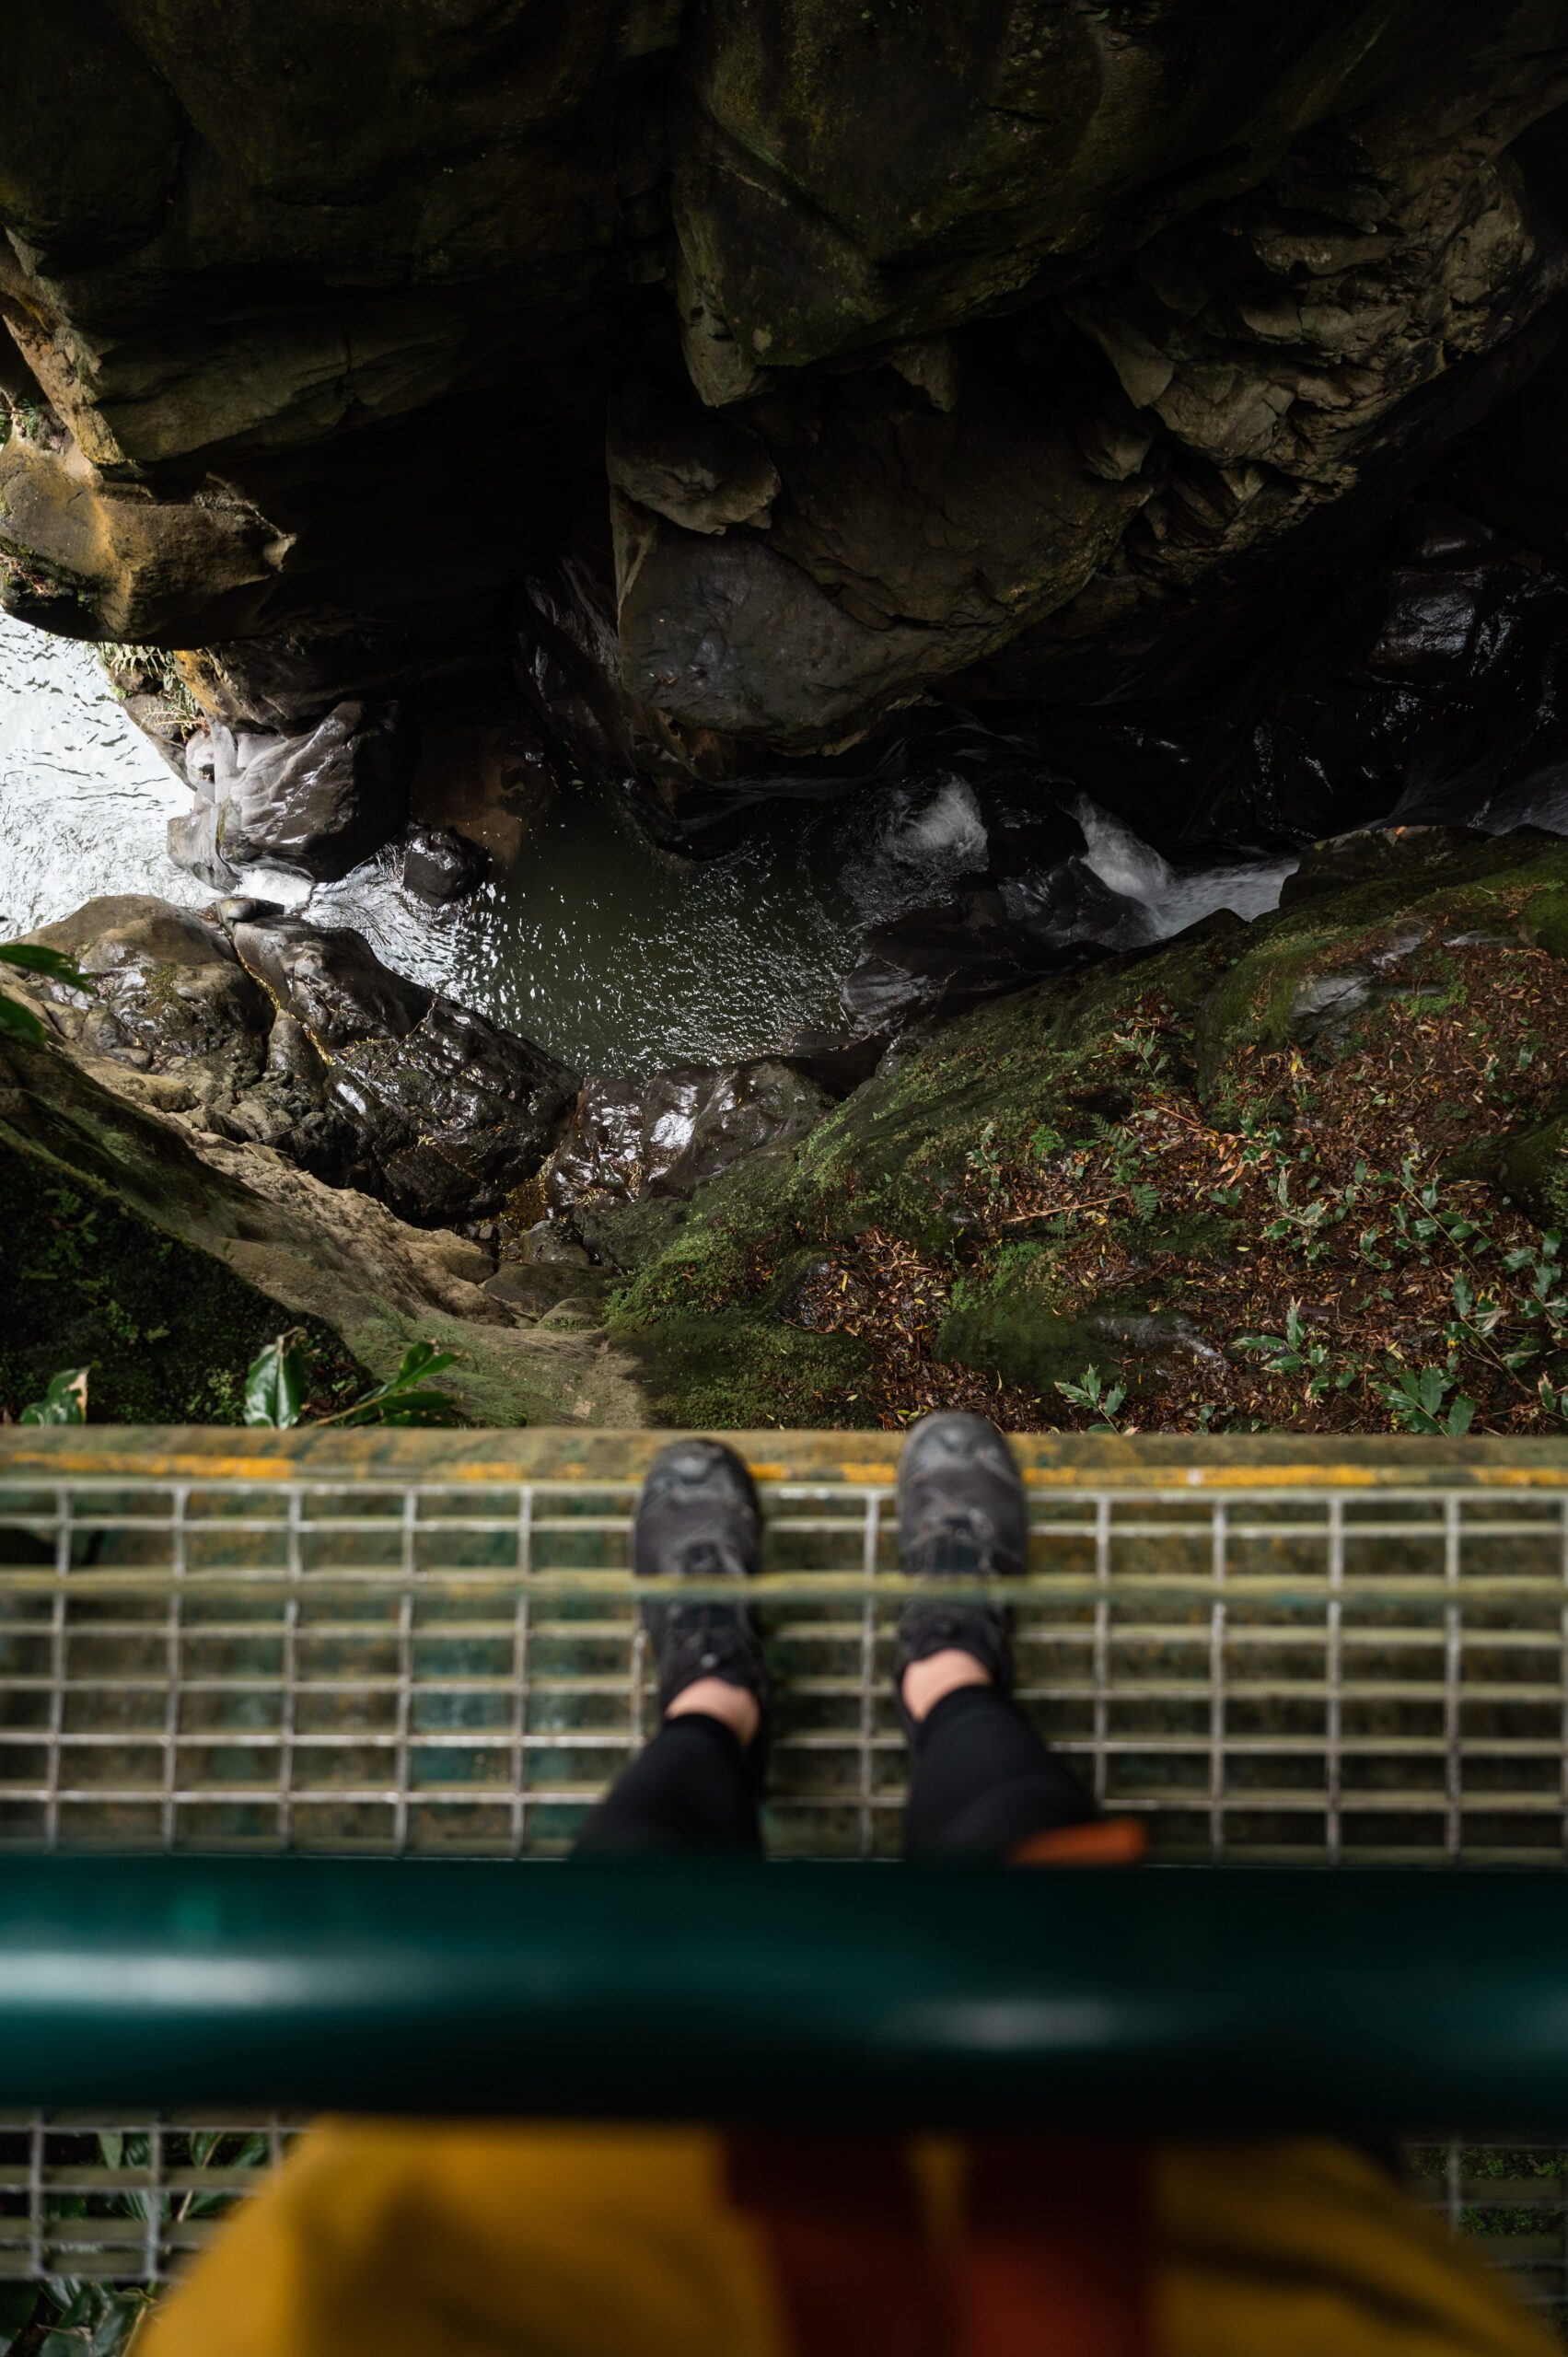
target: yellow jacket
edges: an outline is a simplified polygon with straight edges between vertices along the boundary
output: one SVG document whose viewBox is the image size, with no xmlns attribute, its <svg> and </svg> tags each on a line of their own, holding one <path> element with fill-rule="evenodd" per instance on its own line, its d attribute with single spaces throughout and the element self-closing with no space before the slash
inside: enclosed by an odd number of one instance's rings
<svg viewBox="0 0 1568 2357">
<path fill-rule="evenodd" d="M 1452 2243 L 1369 2159 L 1330 2142 L 1155 2146 L 1018 2138 L 900 2141 L 868 2136 L 733 2136 L 712 2131 L 340 2121 L 312 2130 L 270 2185 L 229 2223 L 152 2327 L 145 2357 L 1551 2357 L 1556 2344 L 1519 2308 L 1503 2280 Z"/>
</svg>

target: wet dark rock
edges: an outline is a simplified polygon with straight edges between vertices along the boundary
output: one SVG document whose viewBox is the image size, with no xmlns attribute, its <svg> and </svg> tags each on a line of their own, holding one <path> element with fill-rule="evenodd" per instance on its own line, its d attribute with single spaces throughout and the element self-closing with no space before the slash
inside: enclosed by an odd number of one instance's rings
<svg viewBox="0 0 1568 2357">
<path fill-rule="evenodd" d="M 753 393 L 747 422 L 759 424 L 784 489 L 764 529 L 747 522 L 716 538 L 627 502 L 617 510 L 625 674 L 633 695 L 688 737 L 757 737 L 790 754 L 877 724 L 937 673 L 990 694 L 1070 691 L 1084 644 L 1119 645 L 1132 662 L 1263 552 L 1277 551 L 1369 475 L 1438 447 L 1440 407 L 1416 399 L 1464 349 L 1478 360 L 1518 329 L 1554 290 L 1553 235 L 1528 208 L 1499 214 L 1493 182 L 1456 178 L 1446 130 L 1393 153 L 1374 116 L 1332 138 L 1309 134 L 1286 164 L 1195 226 L 1175 226 L 1061 303 L 955 339 L 939 395 L 896 365 L 813 379 L 768 370 L 777 336 L 758 319 L 767 359 L 688 340 L 688 360 L 712 400 Z M 1485 218 L 1492 292 L 1482 296 L 1458 257 Z M 790 137 L 769 91 L 767 146 Z M 1318 233 L 1325 213 L 1358 225 L 1336 240 Z M 720 349 L 736 381 L 701 372 Z M 1018 395 L 1032 383 L 1051 392 L 1034 408 Z"/>
<path fill-rule="evenodd" d="M 583 1196 L 603 1193 L 631 1198 L 641 1190 L 644 1177 L 643 1084 L 632 1081 L 589 1079 L 583 1087 L 553 1154 L 547 1180 L 547 1192 L 552 1204 L 559 1211 L 568 1210 Z"/>
<path fill-rule="evenodd" d="M 207 1079 L 254 1079 L 261 1069 L 273 1009 L 217 924 L 147 895 L 103 896 L 31 937 L 69 954 L 97 985 L 93 1001 L 82 1006 L 76 993 L 55 993 L 67 1035 L 82 1036 L 97 1051 L 114 1054 L 128 1047 L 147 1051 L 158 1071 L 200 1066 Z"/>
<path fill-rule="evenodd" d="M 601 1329 L 603 1321 L 602 1299 L 598 1292 L 586 1289 L 579 1284 L 576 1290 L 558 1299 L 541 1314 L 537 1322 L 540 1328 L 551 1330 L 571 1332 Z"/>
<path fill-rule="evenodd" d="M 716 536 L 737 523 L 765 527 L 781 479 L 760 436 L 744 424 L 703 403 L 681 377 L 653 373 L 623 383 L 611 418 L 607 447 L 607 469 L 611 488 L 630 502 L 691 531 Z"/>
<path fill-rule="evenodd" d="M 845 1097 L 871 1077 L 887 1045 L 886 1035 L 865 1036 L 805 1029 L 789 1038 L 784 1053 L 788 1063 L 835 1098 Z"/>
<path fill-rule="evenodd" d="M 517 682 L 544 743 L 553 749 L 564 771 L 610 782 L 621 788 L 650 838 L 672 849 L 684 844 L 688 813 L 678 813 L 685 766 L 670 745 L 659 743 L 644 728 L 625 696 L 616 616 L 615 568 L 609 549 L 590 541 L 574 546 L 557 563 L 532 575 L 525 585 L 516 662 Z"/>
<path fill-rule="evenodd" d="M 341 1117 L 346 1148 L 337 1172 L 342 1181 L 372 1191 L 413 1225 L 435 1225 L 491 1215 L 546 1159 L 578 1084 L 576 1075 L 542 1051 L 474 1012 L 390 972 L 356 932 L 319 930 L 298 919 L 274 918 L 235 925 L 234 946 L 245 967 L 261 980 L 282 1013 L 294 1018 L 324 1056 L 327 1102 Z"/>
<path fill-rule="evenodd" d="M 685 1225 L 691 1210 L 687 1201 L 666 1196 L 644 1196 L 630 1199 L 608 1192 L 591 1192 L 580 1197 L 573 1208 L 572 1224 L 599 1266 L 623 1275 L 656 1259 Z"/>
<path fill-rule="evenodd" d="M 1361 1016 L 1397 995 L 1406 1002 L 1424 995 L 1440 999 L 1444 994 L 1441 984 L 1409 981 L 1400 972 L 1431 938 L 1431 923 L 1415 918 L 1387 931 L 1375 947 L 1342 966 L 1327 966 L 1297 984 L 1284 1014 L 1284 1028 L 1290 1037 L 1305 1044 L 1320 1046 L 1341 1042 Z"/>
<path fill-rule="evenodd" d="M 411 832 L 404 848 L 401 874 L 404 888 L 439 905 L 454 901 L 470 894 L 485 878 L 489 863 L 482 849 L 452 828 L 426 826 Z"/>
<path fill-rule="evenodd" d="M 505 1211 L 509 1261 L 585 1271 L 591 1264 L 581 1225 L 544 1219 L 520 1234 L 513 1227 L 515 1191 L 543 1173 L 555 1212 L 590 1199 L 683 1198 L 722 1168 L 812 1128 L 835 1099 L 806 1068 L 778 1057 L 719 1067 L 679 1067 L 645 1082 L 581 1079 L 537 1046 L 384 966 L 359 933 L 318 927 L 269 903 L 234 897 L 200 916 L 145 897 L 100 899 L 36 937 L 70 953 L 96 981 L 96 997 L 44 981 L 38 985 L 61 1036 L 149 1075 L 166 1109 L 189 1113 L 209 1135 L 268 1144 L 331 1185 L 360 1188 L 416 1225 L 487 1230 Z"/>
<path fill-rule="evenodd" d="M 238 900 L 201 916 L 145 897 L 100 899 L 35 937 L 69 952 L 96 981 L 95 999 L 51 985 L 51 1008 L 64 1037 L 148 1074 L 166 1109 L 189 1113 L 210 1134 L 268 1144 L 332 1185 L 359 1187 L 418 1225 L 443 1226 L 494 1215 L 550 1154 L 578 1085 L 577 1076 L 529 1042 L 385 968 L 357 933 L 323 931 L 260 903 Z"/>
<path fill-rule="evenodd" d="M 998 890 L 987 886 L 936 908 L 913 911 L 867 933 L 857 964 L 842 985 L 841 998 L 852 1023 L 870 1036 L 881 1038 L 916 1019 L 936 1017 L 984 997 L 1016 987 L 1040 970 L 1034 944 L 1008 914 Z"/>
<path fill-rule="evenodd" d="M 1064 918 L 1063 865 L 1082 844 L 1048 839 L 1086 801 L 1163 856 L 1177 883 L 1246 851 L 1261 859 L 1311 848 L 1372 823 L 1489 831 L 1567 825 L 1562 780 L 1568 771 L 1564 656 L 1568 592 L 1557 565 L 1445 499 L 1423 495 L 1368 539 L 1355 565 L 1276 585 L 1230 617 L 1179 691 L 1144 701 L 992 712 L 970 753 L 950 728 L 951 761 L 980 795 L 985 821 L 984 884 L 1010 888 L 1005 913 L 1034 922 L 1045 898 Z M 1132 918 L 1114 927 L 1090 922 L 1081 931 L 1101 946 L 1135 946 L 1153 937 Z M 926 926 L 900 923 L 889 948 L 896 964 L 912 946 L 918 971 Z M 919 737 L 919 760 L 936 758 L 943 734 Z M 1293 899 L 1313 888 L 1307 876 L 1284 888 Z M 1002 795 L 990 783 L 1000 771 L 1010 780 Z"/>
<path fill-rule="evenodd" d="M 1334 645 L 1325 646 L 1273 695 L 1231 772 L 1221 805 L 1228 820 L 1269 829 L 1299 842 L 1333 837 L 1372 824 L 1503 832 L 1527 824 L 1568 832 L 1568 583 L 1534 552 L 1446 502 L 1423 500 L 1400 516 L 1382 556 L 1358 578 Z"/>
<path fill-rule="evenodd" d="M 630 1201 L 645 1196 L 687 1197 L 704 1179 L 759 1149 L 800 1136 L 830 1109 L 833 1097 L 807 1072 L 780 1058 L 764 1058 L 729 1066 L 672 1068 L 646 1083 L 614 1079 L 592 1080 L 585 1086 L 551 1165 L 547 1184 L 550 1201 L 558 1211 L 575 1207 L 584 1196 L 606 1195 Z"/>
<path fill-rule="evenodd" d="M 434 1003 L 434 993 L 385 967 L 362 935 L 348 929 L 325 930 L 296 917 L 280 914 L 241 921 L 233 926 L 234 949 L 248 970 L 259 979 L 277 1008 L 296 1018 L 322 1051 L 331 1055 L 363 1038 L 402 1039 L 421 1026 Z"/>
<path fill-rule="evenodd" d="M 1282 888 L 1280 906 L 1289 908 L 1303 900 L 1329 895 L 1378 877 L 1418 877 L 1424 868 L 1440 867 L 1483 839 L 1477 830 L 1439 827 L 1404 826 L 1357 830 L 1310 847 Z"/>
<path fill-rule="evenodd" d="M 268 900 L 241 896 L 230 896 L 218 899 L 209 913 L 224 927 L 226 934 L 237 923 L 286 914 L 284 904 Z"/>
<path fill-rule="evenodd" d="M 66 1038 L 127 1069 L 147 1075 L 162 1109 L 187 1114 L 207 1134 L 269 1144 L 320 1176 L 336 1176 L 351 1145 L 340 1116 L 326 1099 L 326 1065 L 300 1026 L 279 1015 L 270 994 L 242 965 L 216 910 L 200 915 L 146 896 L 119 896 L 95 900 L 36 936 L 68 951 L 96 981 L 95 997 L 83 1008 L 70 993 L 60 993 L 58 1020 Z"/>
<path fill-rule="evenodd" d="M 1251 917 L 1277 904 L 1281 881 L 1295 859 L 1215 843 L 1210 858 L 1178 865 L 1080 795 L 1035 825 L 1004 824 L 987 836 L 990 875 L 937 907 L 913 910 L 871 931 L 840 995 L 852 1021 L 867 1035 L 882 1038 L 913 1021 L 933 1023 L 981 1000 L 1103 952 L 1128 952 L 1225 916 Z"/>
<path fill-rule="evenodd" d="M 832 1099 L 816 1081 L 780 1059 L 763 1059 L 715 1071 L 701 1087 L 679 1153 L 656 1174 L 649 1170 L 648 1191 L 683 1197 L 722 1169 L 768 1145 L 778 1145 L 806 1133 L 830 1107 Z M 670 1102 L 652 1125 L 660 1158 L 679 1136 L 688 1115 Z M 656 1093 L 650 1091 L 649 1112 L 653 1111 Z"/>
<path fill-rule="evenodd" d="M 535 1267 L 552 1266 L 582 1269 L 591 1265 L 589 1254 L 561 1223 L 547 1219 L 536 1223 L 516 1238 L 512 1250 L 517 1262 Z"/>
<path fill-rule="evenodd" d="M 274 1016 L 268 1040 L 266 1064 L 268 1073 L 281 1080 L 297 1082 L 319 1093 L 325 1079 L 326 1066 L 322 1053 L 304 1024 L 292 1016 L 280 1012 Z"/>
<path fill-rule="evenodd" d="M 170 856 L 218 890 L 230 886 L 243 868 L 265 865 L 330 882 L 344 876 L 395 835 L 402 824 L 412 746 L 396 707 L 343 702 L 302 735 L 237 734 L 217 721 L 187 747 L 187 771 L 200 796 L 193 810 L 168 822 Z"/>
<path fill-rule="evenodd" d="M 624 1357 L 571 1320 L 541 1333 L 474 1281 L 485 1260 L 452 1237 L 410 1227 L 365 1194 L 326 1186 L 252 1142 L 216 1138 L 195 1118 L 168 1106 L 162 1078 L 90 1057 L 76 1043 L 33 1046 L 0 1039 L 0 1183 L 46 1205 L 62 1187 L 77 1199 L 65 1234 L 20 1238 L 30 1262 L 35 1241 L 66 1271 L 73 1244 L 83 1256 L 67 1283 L 23 1285 L 8 1341 L 51 1368 L 66 1360 L 94 1361 L 97 1415 L 205 1419 L 235 1412 L 221 1390 L 266 1339 L 300 1321 L 320 1341 L 328 1329 L 346 1345 L 345 1375 L 356 1364 L 378 1381 L 392 1376 L 409 1347 L 434 1340 L 458 1355 L 444 1380 L 477 1423 L 644 1423 L 647 1410 Z M 60 1294 L 53 1341 L 36 1330 L 48 1292 Z M 19 987 L 41 1006 L 45 1003 L 25 980 Z M 576 1298 L 593 1288 L 575 1272 Z"/>
</svg>

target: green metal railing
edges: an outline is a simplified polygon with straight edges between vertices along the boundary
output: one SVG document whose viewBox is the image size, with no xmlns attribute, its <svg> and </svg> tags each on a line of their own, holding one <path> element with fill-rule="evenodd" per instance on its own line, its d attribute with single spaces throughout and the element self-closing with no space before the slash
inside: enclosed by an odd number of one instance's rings
<svg viewBox="0 0 1568 2357">
<path fill-rule="evenodd" d="M 1568 1879 L 1541 1875 L 1414 1876 L 1374 1870 L 1332 1878 L 1280 1870 L 1142 1872 L 747 1865 L 663 1859 L 568 1866 L 326 1861 L 13 1861 L 0 1893 L 0 2103 L 242 2107 L 249 2106 L 463 2114 L 923 2124 L 1073 2124 L 1186 2134 L 1215 2131 L 1559 2129 L 1568 2114 Z"/>
</svg>

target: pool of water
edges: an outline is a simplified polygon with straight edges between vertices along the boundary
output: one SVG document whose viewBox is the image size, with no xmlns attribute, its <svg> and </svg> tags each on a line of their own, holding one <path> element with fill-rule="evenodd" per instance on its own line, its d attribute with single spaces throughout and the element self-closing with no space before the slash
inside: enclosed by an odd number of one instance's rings
<svg viewBox="0 0 1568 2357">
<path fill-rule="evenodd" d="M 331 888 L 250 875 L 248 885 L 306 909 L 316 923 L 355 925 L 395 970 L 448 993 L 585 1070 L 647 1073 L 679 1060 L 716 1060 L 780 1047 L 799 1026 L 839 1021 L 838 985 L 867 925 L 935 898 L 984 852 L 984 831 L 970 787 L 942 772 L 829 804 L 777 804 L 759 811 L 740 849 L 703 864 L 676 863 L 651 852 L 605 792 L 565 791 L 539 822 L 514 867 L 454 909 L 438 910 L 402 890 L 395 846 Z M 165 827 L 191 796 L 122 711 L 95 653 L 0 615 L 0 925 L 12 935 L 64 915 L 99 893 L 145 892 L 193 906 L 213 897 L 167 856 Z"/>
<path fill-rule="evenodd" d="M 779 1048 L 803 1025 L 842 1025 L 838 988 L 868 923 L 937 896 L 983 850 L 984 835 L 970 788 L 936 775 L 911 785 L 871 789 L 841 803 L 767 806 L 757 811 L 738 849 L 701 864 L 679 863 L 651 851 L 607 792 L 585 786 L 564 791 L 537 825 L 515 867 L 453 909 L 436 911 L 401 889 L 396 849 L 309 898 L 314 920 L 358 926 L 391 967 L 439 986 L 585 1070 L 648 1073 L 678 1060 L 706 1061 Z"/>
</svg>

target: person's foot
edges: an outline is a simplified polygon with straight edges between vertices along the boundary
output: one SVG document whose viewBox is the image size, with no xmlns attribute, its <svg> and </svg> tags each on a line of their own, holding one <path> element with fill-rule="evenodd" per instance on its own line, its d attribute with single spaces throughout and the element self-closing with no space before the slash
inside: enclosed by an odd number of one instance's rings
<svg viewBox="0 0 1568 2357">
<path fill-rule="evenodd" d="M 925 1418 L 909 1432 L 900 1456 L 897 1489 L 900 1566 L 908 1575 L 938 1577 L 1019 1577 L 1028 1566 L 1028 1515 L 1023 1485 L 1006 1442 L 988 1421 L 970 1414 L 944 1413 Z M 988 1683 L 1009 1694 L 1013 1683 L 1012 1610 L 1005 1606 L 935 1598 L 909 1602 L 900 1616 L 894 1658 L 894 1687 L 907 1734 L 944 1694 L 960 1685 Z"/>
<path fill-rule="evenodd" d="M 761 1566 L 761 1514 L 751 1478 L 736 1454 L 716 1441 L 701 1439 L 674 1442 L 658 1454 L 645 1481 L 633 1521 L 632 1564 L 636 1578 L 713 1583 L 755 1576 Z M 699 1709 L 727 1723 L 760 1764 L 765 1742 L 769 1683 L 754 1617 L 747 1603 L 698 1597 L 685 1601 L 643 1598 L 638 1608 L 657 1663 L 659 1712 L 667 1717 Z"/>
</svg>

